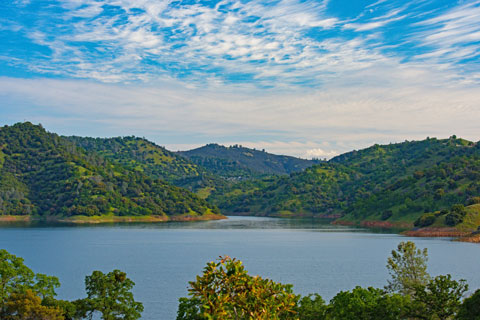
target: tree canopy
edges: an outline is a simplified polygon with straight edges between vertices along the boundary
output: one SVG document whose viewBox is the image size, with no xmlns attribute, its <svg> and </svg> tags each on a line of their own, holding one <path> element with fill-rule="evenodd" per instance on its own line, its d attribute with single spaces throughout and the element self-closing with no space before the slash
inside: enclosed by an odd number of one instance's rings
<svg viewBox="0 0 480 320">
<path fill-rule="evenodd" d="M 219 262 L 210 262 L 204 269 L 203 275 L 197 277 L 196 281 L 190 282 L 190 299 L 181 298 L 177 320 L 206 319 L 254 319 L 258 320 L 277 319 L 290 319 L 294 315 L 298 297 L 293 293 L 291 285 L 284 285 L 271 280 L 249 275 L 240 261 L 227 257 L 220 257 Z"/>
<path fill-rule="evenodd" d="M 386 288 L 389 292 L 399 292 L 405 295 L 412 295 L 415 291 L 417 285 L 426 285 L 430 278 L 430 276 L 427 271 L 427 264 L 428 256 L 427 249 L 417 249 L 415 243 L 411 241 L 405 241 L 407 242 L 402 242 L 397 246 L 397 250 L 392 250 L 391 255 L 387 261 L 387 268 L 391 277 Z"/>
</svg>

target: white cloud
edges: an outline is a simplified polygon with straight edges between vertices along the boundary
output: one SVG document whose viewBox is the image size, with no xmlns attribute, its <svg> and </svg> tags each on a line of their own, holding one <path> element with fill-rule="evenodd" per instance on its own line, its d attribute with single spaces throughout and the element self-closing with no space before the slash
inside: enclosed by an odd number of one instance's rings
<svg viewBox="0 0 480 320">
<path fill-rule="evenodd" d="M 329 159 L 339 154 L 338 153 L 337 151 L 330 150 L 332 151 L 328 151 L 318 148 L 314 148 L 316 149 L 310 149 L 306 151 L 306 158 L 311 159 L 325 159 L 323 158 Z"/>
<path fill-rule="evenodd" d="M 480 1 L 471 1 L 459 6 L 455 7 L 444 13 L 435 17 L 416 23 L 416 26 L 425 28 L 427 29 L 417 33 L 414 39 L 420 42 L 423 46 L 433 48 L 432 52 L 417 56 L 418 59 L 435 58 L 434 63 L 441 64 L 451 64 L 462 60 L 480 56 Z M 468 44 L 468 48 L 464 46 Z"/>
<path fill-rule="evenodd" d="M 42 123 L 51 130 L 63 133 L 94 136 L 101 135 L 115 136 L 132 134 L 149 138 L 162 145 L 167 144 L 173 149 L 180 149 L 181 144 L 202 144 L 212 142 L 228 144 L 238 143 L 272 152 L 307 157 L 316 149 L 325 150 L 327 156 L 334 151 L 339 153 L 368 146 L 374 143 L 384 143 L 415 139 L 422 139 L 428 136 L 447 137 L 453 134 L 473 140 L 479 140 L 478 126 L 480 94 L 476 87 L 433 86 L 435 74 L 404 71 L 398 78 L 385 79 L 385 87 L 369 85 L 369 75 L 365 73 L 365 85 L 350 88 L 331 82 L 326 88 L 313 91 L 259 90 L 249 87 L 188 88 L 172 80 L 154 85 L 110 85 L 84 81 L 69 81 L 61 80 L 0 78 L 0 100 L 6 110 L 14 108 L 18 121 L 25 119 Z M 386 75 L 391 76 L 387 69 L 383 71 Z"/>
<path fill-rule="evenodd" d="M 273 152 L 306 157 L 317 156 L 324 157 L 373 144 L 455 134 L 474 140 L 478 139 L 479 91 L 480 76 L 473 62 L 468 73 L 458 66 L 458 61 L 475 58 L 479 55 L 480 25 L 480 1 L 462 4 L 440 14 L 429 12 L 428 19 L 414 25 L 415 33 L 405 35 L 404 44 L 422 45 L 421 53 L 406 62 L 403 55 L 387 50 L 397 44 L 385 43 L 381 28 L 410 14 L 404 7 L 392 8 L 388 2 L 381 0 L 370 6 L 357 18 L 345 21 L 330 15 L 326 9 L 328 2 L 283 0 L 272 6 L 259 1 L 223 0 L 214 7 L 161 0 L 67 0 L 60 2 L 67 14 L 50 17 L 61 25 L 39 20 L 31 30 L 23 26 L 9 27 L 13 32 L 25 32 L 34 43 L 49 48 L 53 53 L 25 59 L 2 53 L 0 60 L 18 67 L 23 63 L 34 72 L 63 77 L 71 80 L 0 78 L 0 104 L 19 108 L 14 114 L 21 120 L 25 118 L 42 122 L 45 126 L 65 134 L 98 135 L 136 135 L 145 136 L 174 149 L 211 142 L 241 144 Z M 316 37 L 308 34 L 312 30 L 328 32 L 334 36 Z M 116 15 L 103 14 L 106 6 L 118 6 Z M 382 16 L 367 14 L 385 6 Z M 352 37 L 342 36 L 347 28 Z M 247 80 L 234 81 L 235 77 Z"/>
<path fill-rule="evenodd" d="M 44 55 L 24 60 L 23 64 L 35 72 L 59 75 L 67 77 L 93 79 L 106 82 L 159 81 L 173 77 L 197 86 L 228 84 L 232 82 L 253 82 L 259 87 L 319 87 L 333 79 L 343 77 L 347 74 L 380 64 L 388 64 L 393 68 L 411 63 L 404 60 L 405 56 L 387 49 L 395 47 L 382 36 L 383 28 L 390 23 L 412 16 L 408 9 L 416 3 L 394 4 L 380 1 L 367 7 L 357 18 L 346 21 L 327 13 L 328 1 L 282 0 L 274 3 L 257 1 L 242 2 L 231 0 L 220 1 L 213 7 L 198 2 L 192 3 L 174 2 L 167 0 L 66 0 L 59 3 L 66 11 L 59 16 L 52 12 L 52 19 L 36 20 L 35 27 L 28 30 L 28 35 L 35 43 L 49 48 L 52 52 L 50 57 Z M 478 55 L 478 44 L 459 49 L 457 45 L 478 41 L 480 32 L 478 25 L 479 12 L 478 1 L 459 6 L 415 25 L 423 31 L 403 41 L 421 43 L 433 49 L 418 54 L 416 58 L 431 68 L 444 68 L 469 82 L 477 80 L 462 69 L 449 68 L 451 63 Z M 344 36 L 341 32 L 347 29 L 354 30 L 355 36 Z M 323 37 L 314 35 L 321 30 L 330 32 L 330 36 Z M 115 14 L 105 13 L 111 6 L 116 7 Z"/>
</svg>

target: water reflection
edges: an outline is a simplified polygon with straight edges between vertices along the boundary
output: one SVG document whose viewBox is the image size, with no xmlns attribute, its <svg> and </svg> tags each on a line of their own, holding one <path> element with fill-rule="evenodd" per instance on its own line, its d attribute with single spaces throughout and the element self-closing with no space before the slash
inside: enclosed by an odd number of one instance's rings
<svg viewBox="0 0 480 320">
<path fill-rule="evenodd" d="M 324 232 L 332 231 L 339 232 L 363 232 L 368 229 L 348 226 L 334 225 L 331 224 L 332 220 L 328 219 L 298 218 L 277 218 L 267 217 L 235 216 L 230 216 L 229 219 L 208 221 L 184 222 L 168 222 L 156 223 L 134 222 L 126 223 L 122 222 L 110 223 L 85 224 L 49 222 L 42 221 L 20 222 L 0 222 L 0 228 L 47 228 L 56 227 L 101 228 L 110 227 L 131 228 L 164 229 L 273 229 L 316 230 Z"/>
</svg>

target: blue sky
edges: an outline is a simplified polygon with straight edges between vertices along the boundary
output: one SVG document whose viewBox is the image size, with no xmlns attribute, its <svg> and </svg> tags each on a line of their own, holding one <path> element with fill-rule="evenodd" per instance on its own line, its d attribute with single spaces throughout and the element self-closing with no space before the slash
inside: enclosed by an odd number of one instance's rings
<svg viewBox="0 0 480 320">
<path fill-rule="evenodd" d="M 455 134 L 475 141 L 479 140 L 480 100 L 480 1 L 386 1 L 335 0 L 331 1 L 173 1 L 151 0 L 3 0 L 0 4 L 0 115 L 3 125 L 25 120 L 43 124 L 49 130 L 68 135 L 108 136 L 129 135 L 144 136 L 173 150 L 186 149 L 210 142 L 229 144 L 239 143 L 273 152 L 308 157 L 326 157 L 373 144 L 424 138 L 428 136 L 446 137 Z"/>
</svg>

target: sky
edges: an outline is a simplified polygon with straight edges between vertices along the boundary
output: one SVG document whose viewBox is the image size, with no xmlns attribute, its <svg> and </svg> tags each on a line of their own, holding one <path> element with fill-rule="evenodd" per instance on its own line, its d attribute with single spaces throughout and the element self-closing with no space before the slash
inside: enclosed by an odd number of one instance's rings
<svg viewBox="0 0 480 320">
<path fill-rule="evenodd" d="M 305 158 L 330 158 L 338 154 L 372 145 L 455 135 L 474 141 L 480 140 L 480 1 L 418 0 L 324 0 L 216 1 L 122 0 L 1 0 L 0 8 L 0 125 L 26 121 L 40 123 L 49 131 L 65 135 L 104 137 L 135 135 L 146 138 L 173 151 L 191 149 L 207 143 L 234 144 Z"/>
</svg>

